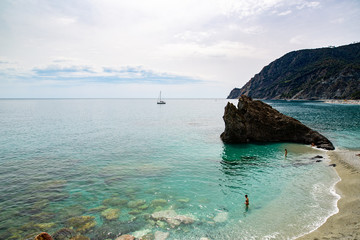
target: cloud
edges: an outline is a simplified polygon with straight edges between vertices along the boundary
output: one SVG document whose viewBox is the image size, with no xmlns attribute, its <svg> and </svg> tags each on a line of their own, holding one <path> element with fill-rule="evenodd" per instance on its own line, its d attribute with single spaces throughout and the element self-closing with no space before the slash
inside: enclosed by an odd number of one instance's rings
<svg viewBox="0 0 360 240">
<path fill-rule="evenodd" d="M 331 22 L 329 23 L 340 24 L 344 22 L 346 20 L 342 17 L 338 18 L 335 19 L 329 21 Z"/>
<path fill-rule="evenodd" d="M 64 16 L 66 17 L 60 17 L 54 18 L 54 22 L 60 25 L 66 25 L 64 26 L 68 25 L 73 24 L 77 22 L 77 18 L 72 17 L 68 17 Z"/>
<path fill-rule="evenodd" d="M 201 31 L 199 32 L 186 30 L 185 32 L 182 32 L 175 34 L 175 38 L 180 40 L 183 41 L 197 42 L 201 42 L 205 41 L 209 39 L 217 33 L 214 31 Z"/>
<path fill-rule="evenodd" d="M 290 39 L 290 43 L 293 44 L 295 44 L 300 45 L 305 43 L 306 41 L 306 37 L 303 35 L 298 35 L 296 36 L 295 36 Z"/>
<path fill-rule="evenodd" d="M 297 6 L 298 9 L 309 8 L 316 8 L 320 6 L 320 2 L 311 1 L 313 2 L 305 1 L 301 1 Z"/>
<path fill-rule="evenodd" d="M 59 57 L 55 57 L 52 61 L 54 63 L 73 63 L 73 64 L 82 60 L 79 59 L 64 57 L 57 56 Z"/>
<path fill-rule="evenodd" d="M 95 73 L 94 72 L 91 68 L 92 67 L 82 66 L 68 66 L 54 65 L 50 65 L 44 68 L 34 68 L 33 71 L 36 75 L 40 76 L 53 77 L 60 76 L 65 74 L 65 76 L 69 74 L 76 75 L 91 73 Z"/>
<path fill-rule="evenodd" d="M 278 16 L 285 16 L 290 14 L 293 12 L 290 10 L 289 10 L 282 12 L 278 13 Z"/>
<path fill-rule="evenodd" d="M 255 58 L 262 56 L 262 53 L 257 50 L 253 46 L 234 41 L 220 41 L 218 42 L 209 44 L 193 43 L 184 43 L 170 44 L 163 46 L 163 48 L 159 51 L 169 56 L 175 57 L 188 58 L 192 57 L 209 58 L 231 58 L 245 56 Z"/>
<path fill-rule="evenodd" d="M 5 57 L 1 57 L 0 55 L 0 67 L 2 65 L 3 66 L 8 65 L 13 63 L 8 59 Z"/>
<path fill-rule="evenodd" d="M 238 24 L 231 23 L 227 25 L 227 29 L 231 31 L 232 32 L 237 32 L 242 33 L 248 35 L 252 35 L 261 34 L 265 32 L 264 28 L 262 26 L 258 25 L 248 25 L 242 26 L 239 24 Z"/>
<path fill-rule="evenodd" d="M 144 68 L 141 66 L 128 66 L 115 68 L 111 67 L 103 67 L 99 70 L 95 70 L 95 67 L 85 66 L 65 66 L 52 64 L 48 66 L 40 68 L 38 67 L 32 69 L 33 74 L 32 77 L 33 81 L 48 79 L 54 80 L 59 82 L 64 81 L 74 81 L 86 83 L 136 83 L 159 84 L 174 84 L 197 83 L 204 82 L 201 80 L 193 77 L 185 76 L 164 72 L 160 72 Z"/>
<path fill-rule="evenodd" d="M 279 5 L 279 3 L 283 2 L 283 0 L 244 0 L 240 1 L 234 0 L 230 0 L 226 1 L 220 1 L 221 3 L 222 14 L 229 16 L 234 16 L 234 15 L 241 19 L 244 18 L 259 15 Z"/>
</svg>

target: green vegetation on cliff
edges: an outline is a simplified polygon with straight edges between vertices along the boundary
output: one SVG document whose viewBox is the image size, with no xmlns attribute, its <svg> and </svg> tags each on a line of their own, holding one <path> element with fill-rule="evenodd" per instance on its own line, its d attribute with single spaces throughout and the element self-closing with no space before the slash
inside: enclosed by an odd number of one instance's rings
<svg viewBox="0 0 360 240">
<path fill-rule="evenodd" d="M 240 89 L 236 88 L 232 90 L 228 98 L 237 98 L 244 94 L 254 98 L 267 99 L 360 99 L 360 43 L 357 43 L 344 46 L 293 51 L 274 61 L 265 67 Z"/>
</svg>

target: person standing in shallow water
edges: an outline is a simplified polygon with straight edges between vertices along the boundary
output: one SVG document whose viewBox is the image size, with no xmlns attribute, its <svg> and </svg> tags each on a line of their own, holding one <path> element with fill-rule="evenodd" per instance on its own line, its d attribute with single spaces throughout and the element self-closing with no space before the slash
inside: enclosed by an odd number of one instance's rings
<svg viewBox="0 0 360 240">
<path fill-rule="evenodd" d="M 246 218 L 246 215 L 249 209 L 249 200 L 248 195 L 245 195 L 245 208 L 244 215 Z"/>
<path fill-rule="evenodd" d="M 285 157 L 287 157 L 287 153 L 288 153 L 286 148 L 285 151 Z"/>
</svg>

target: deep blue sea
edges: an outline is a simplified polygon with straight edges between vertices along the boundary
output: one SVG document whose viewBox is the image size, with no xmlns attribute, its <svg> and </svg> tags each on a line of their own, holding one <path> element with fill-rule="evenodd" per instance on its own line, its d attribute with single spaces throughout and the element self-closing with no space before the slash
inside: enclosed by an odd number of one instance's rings
<svg viewBox="0 0 360 240">
<path fill-rule="evenodd" d="M 337 212 L 336 203 L 339 198 L 333 187 L 339 180 L 334 168 L 330 167 L 326 152 L 304 145 L 287 143 L 224 145 L 219 137 L 224 129 L 223 114 L 227 99 L 166 99 L 167 105 L 158 105 L 154 99 L 2 99 L 0 105 L 0 239 L 31 239 L 38 233 L 44 231 L 54 235 L 60 230 L 66 228 L 74 235 L 82 235 L 95 240 L 115 239 L 122 234 L 131 234 L 142 239 L 159 239 L 159 232 L 167 234 L 167 239 L 209 239 L 213 240 L 232 239 L 291 239 L 313 230 L 323 223 L 330 215 Z M 305 124 L 329 138 L 338 149 L 360 149 L 360 105 L 338 105 L 307 101 L 266 101 L 282 113 L 296 118 Z M 184 216 L 193 221 L 170 223 L 178 216 Z M 169 213 L 168 219 L 154 217 L 155 212 Z M 249 195 L 250 203 L 249 208 L 244 207 L 245 194 Z M 322 156 L 321 162 L 316 162 L 316 155 Z M 288 151 L 288 157 L 283 156 L 285 147 Z"/>
</svg>

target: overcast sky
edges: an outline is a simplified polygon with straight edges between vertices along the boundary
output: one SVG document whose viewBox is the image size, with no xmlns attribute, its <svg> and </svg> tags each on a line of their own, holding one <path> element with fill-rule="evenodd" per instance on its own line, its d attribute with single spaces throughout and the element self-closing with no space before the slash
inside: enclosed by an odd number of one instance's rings
<svg viewBox="0 0 360 240">
<path fill-rule="evenodd" d="M 302 49 L 344 45 L 360 41 L 360 0 L 354 0 L 192 0 L 30 0 L 0 0 L 0 98 L 55 97 L 73 97 L 156 98 L 161 89 L 165 98 L 211 97 L 225 98 L 234 87 L 241 87 L 265 66 L 290 51 Z"/>
</svg>

